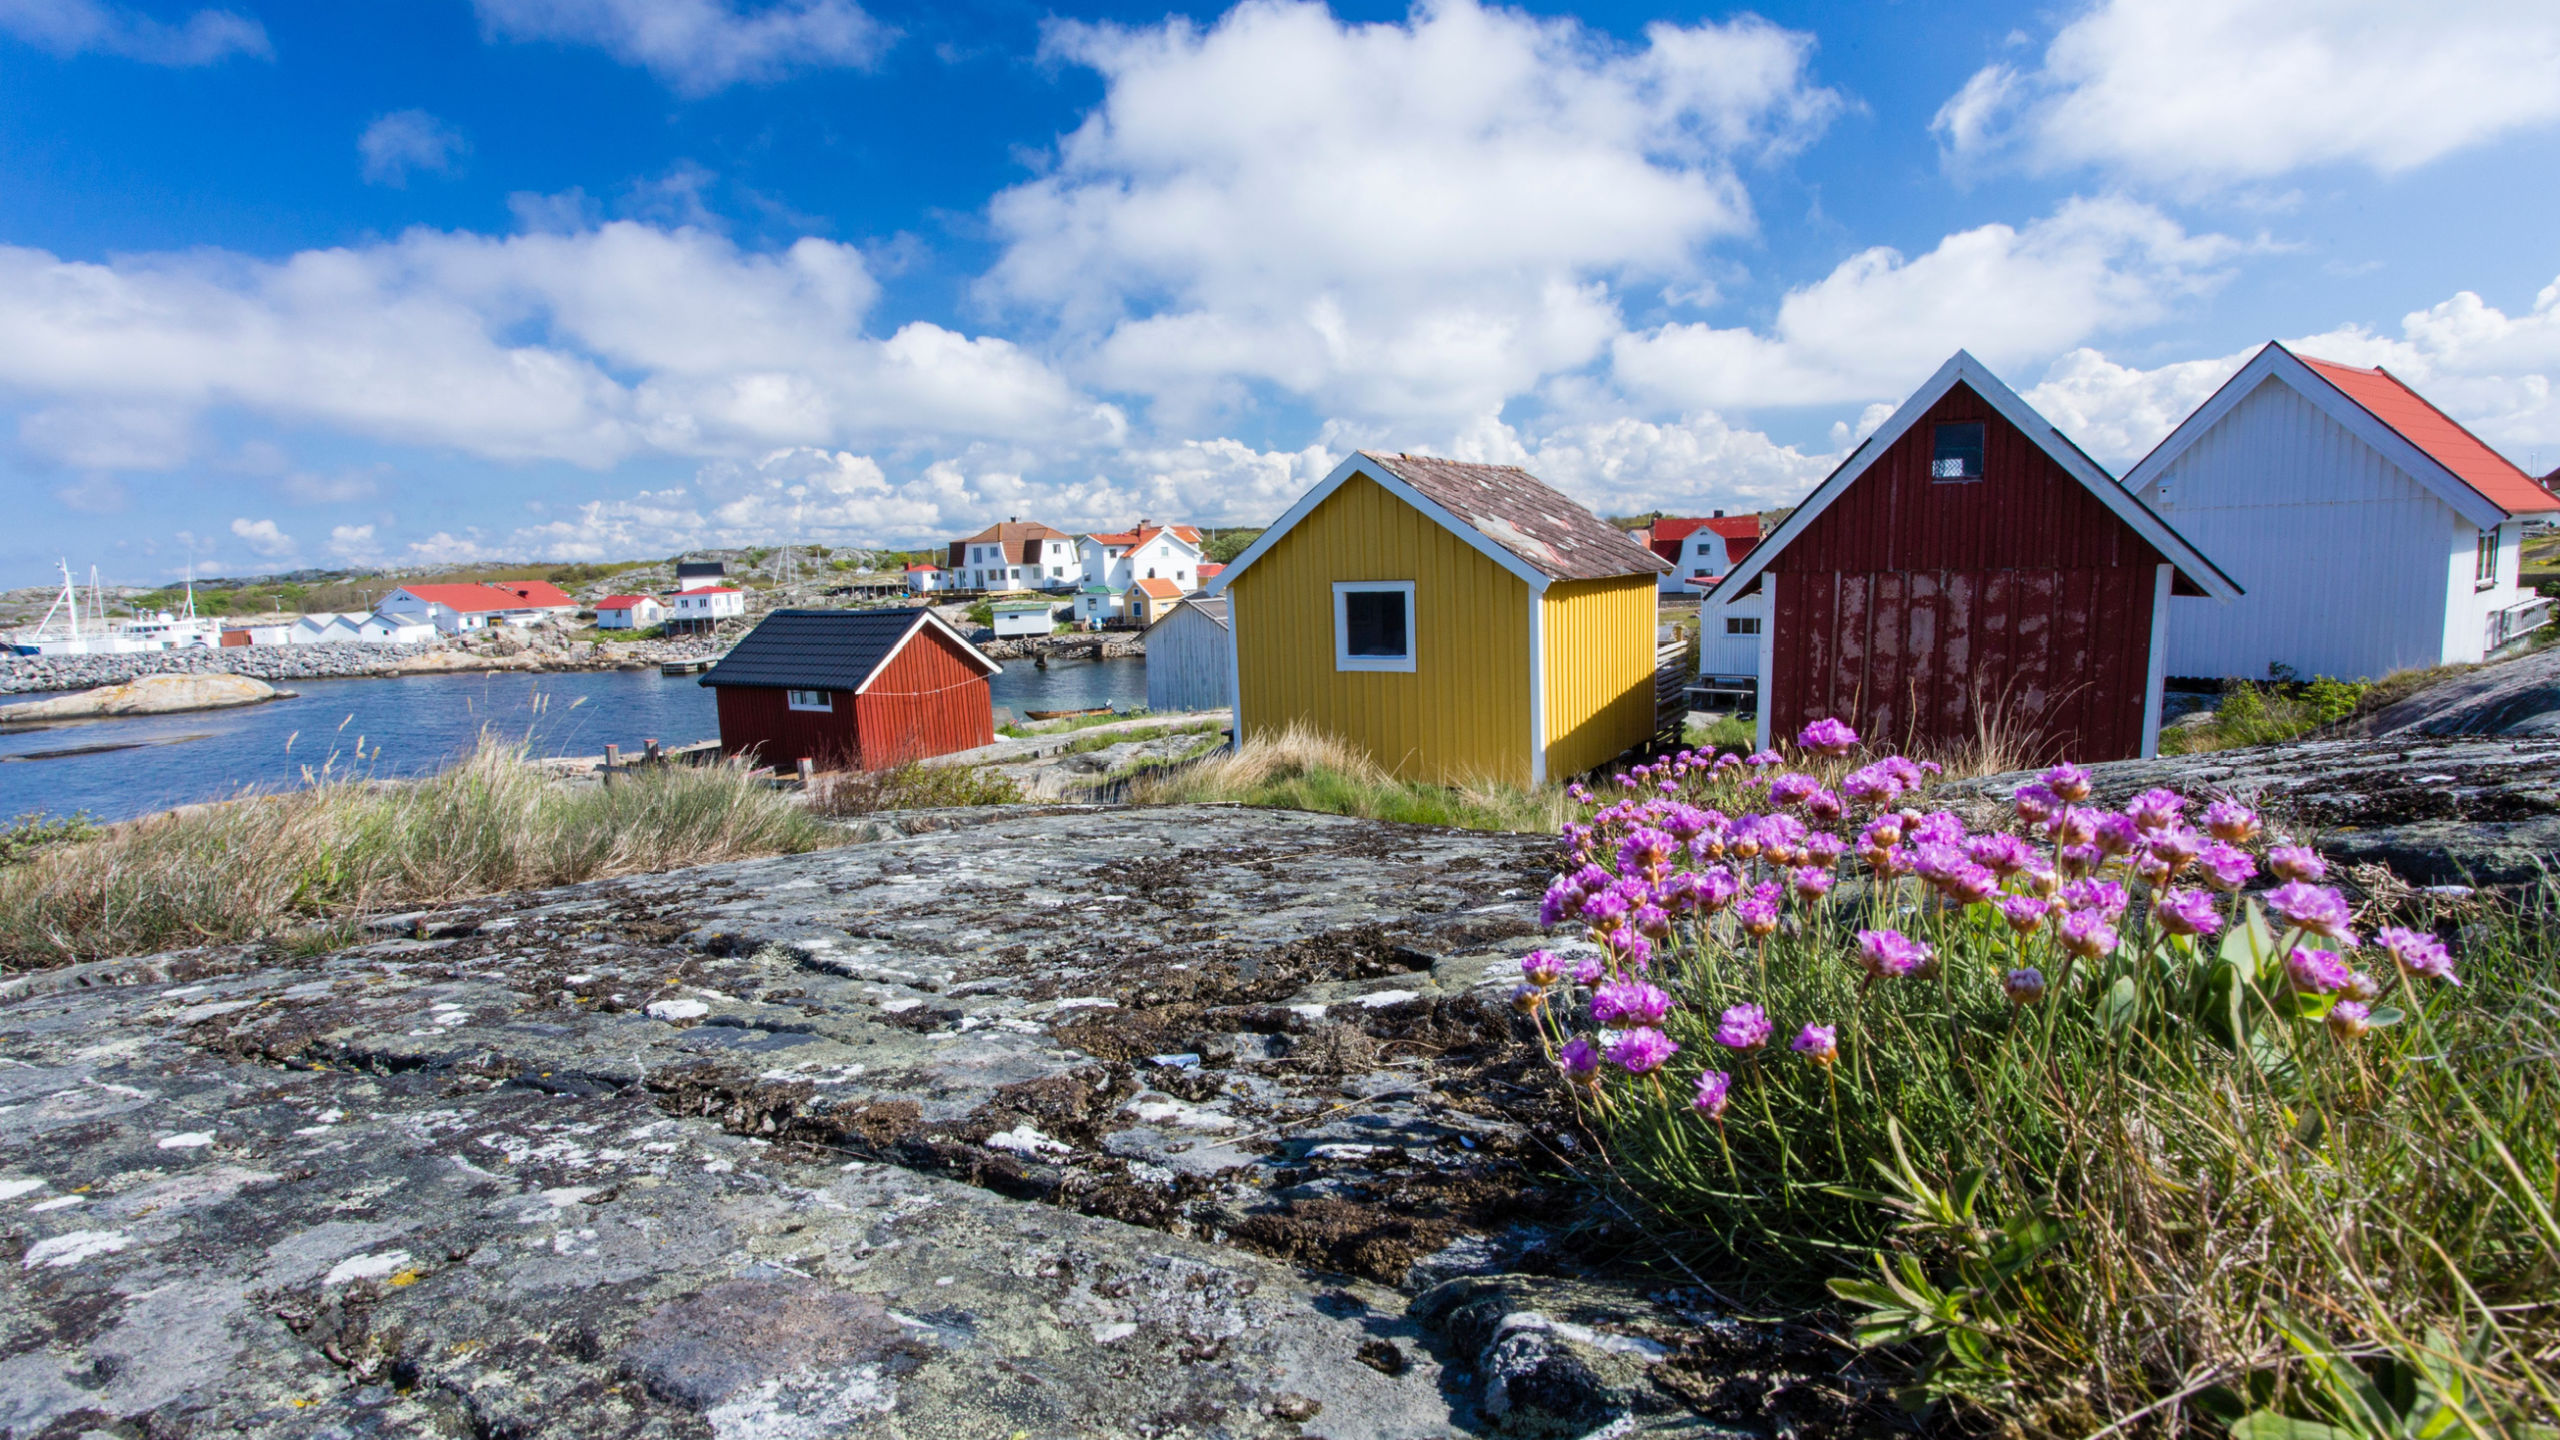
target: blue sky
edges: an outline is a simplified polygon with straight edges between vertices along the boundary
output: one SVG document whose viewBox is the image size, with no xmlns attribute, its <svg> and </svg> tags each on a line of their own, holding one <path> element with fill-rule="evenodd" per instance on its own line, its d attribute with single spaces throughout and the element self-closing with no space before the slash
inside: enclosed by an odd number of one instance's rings
<svg viewBox="0 0 2560 1440">
<path fill-rule="evenodd" d="M 2103 460 L 2126 465 L 2267 338 L 2400 373 L 2523 464 L 2560 467 L 2560 11 L 2546 5 L 2312 0 L 2107 0 L 2068 6 L 1483 7 L 905 5 L 883 0 L 380 0 L 364 5 L 0 0 L 0 476 L 17 522 L 0 535 L 0 583 L 39 583 L 58 554 L 123 580 L 326 564 L 629 556 L 759 540 L 915 544 L 1018 514 L 1073 528 L 1171 516 L 1224 524 L 1264 521 L 1354 445 L 1519 462 L 1604 510 L 1739 508 L 1789 502 L 1950 350 L 1971 347 Z"/>
</svg>

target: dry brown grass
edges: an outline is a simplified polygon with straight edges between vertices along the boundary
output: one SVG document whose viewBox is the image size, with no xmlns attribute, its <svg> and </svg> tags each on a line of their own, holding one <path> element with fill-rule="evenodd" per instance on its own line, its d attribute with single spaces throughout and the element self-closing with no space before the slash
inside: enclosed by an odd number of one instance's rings
<svg viewBox="0 0 2560 1440">
<path fill-rule="evenodd" d="M 740 769 L 675 767 L 635 774 L 609 788 L 575 789 L 546 778 L 519 746 L 486 741 L 476 752 L 439 775 L 409 783 L 339 780 L 126 822 L 82 843 L 48 847 L 23 863 L 0 870 L 0 969 L 27 969 L 191 945 L 283 936 L 368 913 L 432 906 L 473 896 L 812 849 L 840 842 L 840 834 Z"/>
<path fill-rule="evenodd" d="M 1297 723 L 1278 733 L 1251 737 L 1239 748 L 1165 773 L 1142 775 L 1132 783 L 1127 798 L 1138 804 L 1230 802 L 1471 829 L 1534 832 L 1553 831 L 1565 818 L 1567 802 L 1560 787 L 1530 789 L 1486 779 L 1445 786 L 1401 779 L 1356 745 Z"/>
</svg>

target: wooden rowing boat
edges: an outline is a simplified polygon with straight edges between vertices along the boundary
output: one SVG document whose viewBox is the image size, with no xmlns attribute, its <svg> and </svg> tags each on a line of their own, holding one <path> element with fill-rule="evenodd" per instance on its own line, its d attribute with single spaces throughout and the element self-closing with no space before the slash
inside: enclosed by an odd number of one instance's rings
<svg viewBox="0 0 2560 1440">
<path fill-rule="evenodd" d="M 1066 718 L 1074 718 L 1112 713 L 1112 707 L 1103 706 L 1081 709 L 1053 710 L 1028 710 L 1024 712 L 1026 718 L 1035 721 L 1043 721 Z"/>
</svg>

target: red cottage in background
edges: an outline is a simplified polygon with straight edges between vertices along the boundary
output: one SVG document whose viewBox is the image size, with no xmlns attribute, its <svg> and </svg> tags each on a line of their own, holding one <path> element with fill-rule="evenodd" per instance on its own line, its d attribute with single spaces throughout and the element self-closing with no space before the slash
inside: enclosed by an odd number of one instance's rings
<svg viewBox="0 0 2560 1440">
<path fill-rule="evenodd" d="M 1926 751 L 1967 745 L 1995 727 L 2025 745 L 2032 759 L 2106 760 L 2156 754 L 2164 673 L 2163 629 L 2170 594 L 2236 598 L 2240 588 L 1968 353 L 1958 352 L 1726 578 L 1716 595 L 1737 598 L 1767 589 L 1772 621 L 1763 637 L 1762 745 L 1826 714 L 1843 718 L 1870 742 Z"/>
<path fill-rule="evenodd" d="M 722 751 L 756 756 L 762 763 L 789 768 L 805 757 L 822 770 L 873 770 L 993 743 L 990 677 L 1002 668 L 927 609 L 785 610 L 773 611 L 699 682 L 716 691 Z"/>
</svg>

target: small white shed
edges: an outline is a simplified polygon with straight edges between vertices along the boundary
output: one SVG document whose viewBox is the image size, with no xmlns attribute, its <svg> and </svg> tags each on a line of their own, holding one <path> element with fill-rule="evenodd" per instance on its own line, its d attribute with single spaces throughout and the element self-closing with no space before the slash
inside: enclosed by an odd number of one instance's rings
<svg viewBox="0 0 2560 1440">
<path fill-rule="evenodd" d="M 2166 628 L 2166 674 L 2201 679 L 2266 679 L 2277 665 L 2309 678 L 2376 679 L 2397 670 L 2479 660 L 2547 621 L 2550 604 L 2519 583 L 2523 520 L 2560 511 L 2560 500 L 2389 372 L 2313 359 L 2271 342 L 2132 470 L 2122 482 L 2246 589 L 2228 605 L 2173 598 Z"/>
<path fill-rule="evenodd" d="M 1227 599 L 1193 596 L 1182 599 L 1145 631 L 1148 709 L 1160 712 L 1226 708 L 1232 704 L 1231 680 L 1233 643 Z"/>
<path fill-rule="evenodd" d="M 1053 607 L 1048 601 L 1018 601 L 992 604 L 992 627 L 997 638 L 1037 637 L 1050 635 L 1054 630 Z"/>
</svg>

